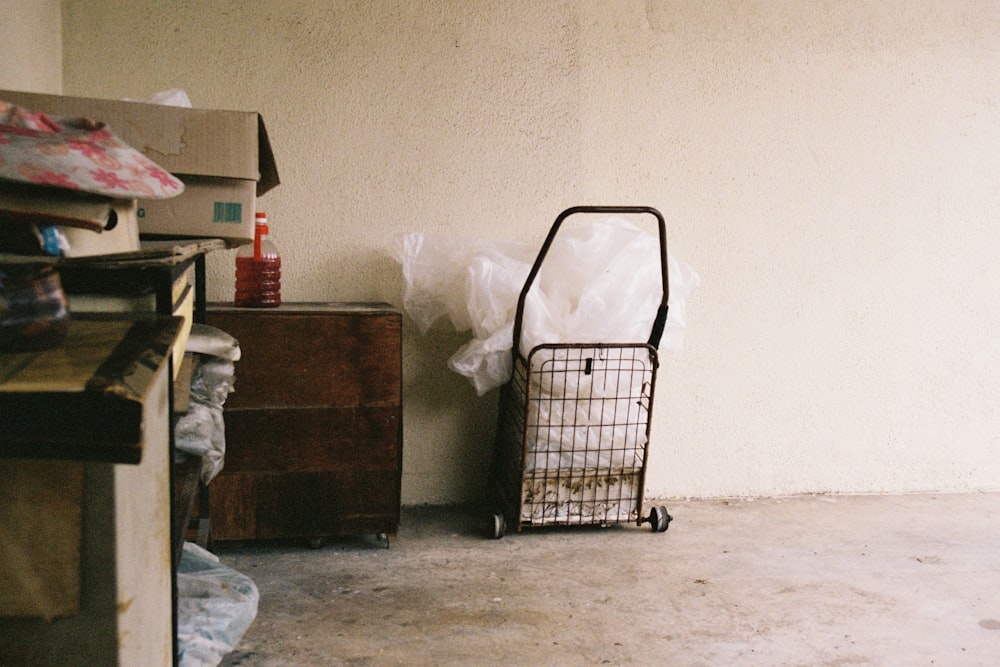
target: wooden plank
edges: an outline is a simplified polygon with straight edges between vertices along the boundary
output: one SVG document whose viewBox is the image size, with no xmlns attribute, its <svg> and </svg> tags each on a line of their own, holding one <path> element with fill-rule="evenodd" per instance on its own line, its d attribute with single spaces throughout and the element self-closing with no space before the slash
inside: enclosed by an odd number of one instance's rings
<svg viewBox="0 0 1000 667">
<path fill-rule="evenodd" d="M 56 461 L 0 460 L 0 539 L 0 616 L 53 618 L 78 614 L 80 603 L 81 523 L 84 470 L 84 463 Z"/>
<path fill-rule="evenodd" d="M 201 487 L 200 480 L 201 458 L 193 455 L 186 455 L 185 459 L 173 463 L 174 477 L 173 500 L 171 522 L 172 547 L 174 556 L 177 561 L 181 558 L 184 542 L 187 536 L 187 528 L 190 521 L 193 516 Z"/>
<path fill-rule="evenodd" d="M 142 455 L 143 405 L 157 370 L 165 363 L 182 322 L 180 318 L 159 317 L 139 320 L 103 319 L 73 319 L 62 346 L 45 350 L 21 353 L 0 353 L 0 458 L 50 458 L 128 463 L 138 463 Z"/>
<path fill-rule="evenodd" d="M 160 380 L 152 386 L 143 411 L 146 438 L 144 443 L 148 451 L 139 465 L 113 465 L 113 484 L 115 535 L 114 549 L 118 660 L 120 665 L 170 665 L 173 652 L 172 589 L 171 506 L 173 490 L 170 485 L 170 468 L 172 464 L 169 433 L 171 419 L 169 393 L 171 379 L 165 366 L 158 371 Z"/>
</svg>

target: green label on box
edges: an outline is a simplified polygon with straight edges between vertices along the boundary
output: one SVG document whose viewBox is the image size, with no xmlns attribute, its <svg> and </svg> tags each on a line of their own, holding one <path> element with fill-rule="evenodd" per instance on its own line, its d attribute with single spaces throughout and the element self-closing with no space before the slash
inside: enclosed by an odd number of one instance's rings
<svg viewBox="0 0 1000 667">
<path fill-rule="evenodd" d="M 217 202 L 214 202 L 213 218 L 212 223 L 242 223 L 242 204 L 238 202 Z"/>
</svg>

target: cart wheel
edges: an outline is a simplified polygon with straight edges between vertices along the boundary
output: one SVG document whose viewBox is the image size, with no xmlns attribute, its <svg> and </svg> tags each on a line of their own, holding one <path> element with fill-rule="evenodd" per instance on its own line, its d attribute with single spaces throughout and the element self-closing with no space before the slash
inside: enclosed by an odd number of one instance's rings
<svg viewBox="0 0 1000 667">
<path fill-rule="evenodd" d="M 666 507 L 662 506 L 652 508 L 648 520 L 654 532 L 665 532 L 668 528 L 672 518 L 667 511 Z"/>
<path fill-rule="evenodd" d="M 499 513 L 492 516 L 493 524 L 493 528 L 492 537 L 495 539 L 500 539 L 505 535 L 506 529 L 506 522 L 503 514 Z"/>
</svg>

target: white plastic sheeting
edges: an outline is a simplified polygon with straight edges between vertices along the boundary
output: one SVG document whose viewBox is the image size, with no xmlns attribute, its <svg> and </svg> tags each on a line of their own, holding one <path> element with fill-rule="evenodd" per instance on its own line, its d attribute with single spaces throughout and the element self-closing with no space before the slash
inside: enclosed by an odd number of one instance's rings
<svg viewBox="0 0 1000 667">
<path fill-rule="evenodd" d="M 589 342 L 646 342 L 662 296 L 658 236 L 621 217 L 611 216 L 559 229 L 525 302 L 520 347 L 523 355 L 540 343 Z M 528 243 L 493 241 L 412 232 L 399 237 L 392 253 L 402 265 L 404 281 L 403 306 L 424 334 L 440 317 L 447 317 L 457 332 L 471 331 L 473 338 L 453 354 L 448 367 L 467 377 L 481 396 L 510 379 L 513 330 L 518 298 L 538 251 Z M 690 267 L 668 253 L 669 313 L 659 350 L 676 350 L 682 347 L 686 298 L 701 280 Z"/>
</svg>

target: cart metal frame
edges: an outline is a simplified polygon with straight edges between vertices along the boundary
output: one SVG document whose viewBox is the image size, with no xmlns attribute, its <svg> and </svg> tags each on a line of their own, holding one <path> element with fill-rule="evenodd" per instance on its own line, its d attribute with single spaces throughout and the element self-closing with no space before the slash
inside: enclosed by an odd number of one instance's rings
<svg viewBox="0 0 1000 667">
<path fill-rule="evenodd" d="M 643 500 L 658 356 L 656 351 L 666 322 L 669 293 L 665 220 L 659 211 L 649 206 L 578 206 L 564 210 L 554 221 L 520 293 L 513 330 L 512 377 L 501 387 L 497 432 L 490 474 L 490 488 L 493 504 L 492 537 L 503 538 L 509 526 L 519 532 L 524 528 L 551 525 L 613 524 L 625 522 L 650 523 L 654 532 L 665 532 L 672 518 L 663 506 L 653 507 L 648 515 L 643 516 Z M 526 357 L 519 350 L 526 297 L 564 220 L 578 214 L 628 215 L 645 214 L 655 217 L 658 226 L 662 297 L 647 342 L 541 344 L 533 347 Z"/>
</svg>

